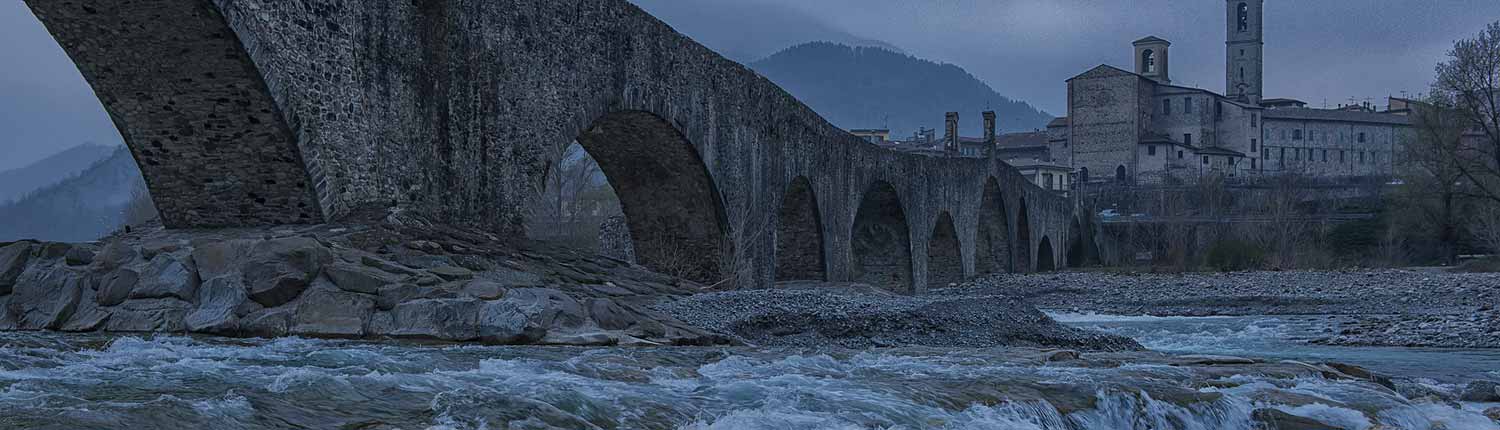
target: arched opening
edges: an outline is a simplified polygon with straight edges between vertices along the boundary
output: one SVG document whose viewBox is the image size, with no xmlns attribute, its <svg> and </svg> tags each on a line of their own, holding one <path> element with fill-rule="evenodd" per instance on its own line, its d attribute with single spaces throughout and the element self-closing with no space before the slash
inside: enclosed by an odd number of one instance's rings
<svg viewBox="0 0 1500 430">
<path fill-rule="evenodd" d="M 852 233 L 853 276 L 855 281 L 898 291 L 909 291 L 912 287 L 912 264 L 909 229 L 899 197 L 893 186 L 885 181 L 875 183 L 863 196 L 855 220 Z"/>
<path fill-rule="evenodd" d="M 1038 244 L 1037 253 L 1037 272 L 1048 272 L 1056 270 L 1056 266 L 1054 262 L 1054 255 L 1052 246 L 1048 237 L 1043 236 Z"/>
<path fill-rule="evenodd" d="M 928 252 L 927 279 L 929 287 L 942 287 L 961 282 L 964 276 L 960 246 L 953 220 L 949 213 L 945 212 L 939 215 L 938 219 L 928 245 Z"/>
<path fill-rule="evenodd" d="M 1238 3 L 1237 12 L 1237 31 L 1244 32 L 1248 30 L 1248 17 L 1249 13 L 1248 8 L 1248 4 L 1244 2 Z"/>
<path fill-rule="evenodd" d="M 1089 171 L 1087 167 L 1080 168 L 1079 177 L 1079 183 L 1087 183 L 1089 180 Z"/>
<path fill-rule="evenodd" d="M 1010 244 L 1007 217 L 1001 192 L 997 181 L 991 177 L 986 183 L 981 200 L 976 248 L 975 267 L 977 275 L 1006 272 L 1010 270 Z"/>
<path fill-rule="evenodd" d="M 620 208 L 625 216 L 634 253 L 638 263 L 655 271 L 704 283 L 714 283 L 724 278 L 721 262 L 733 258 L 720 195 L 697 151 L 682 133 L 658 115 L 641 111 L 621 111 L 605 115 L 578 136 L 577 141 L 598 166 L 619 199 Z"/>
<path fill-rule="evenodd" d="M 1147 49 L 1142 52 L 1142 73 L 1149 74 L 1156 73 L 1157 66 L 1156 63 L 1156 55 L 1154 51 L 1155 50 Z"/>
<path fill-rule="evenodd" d="M 778 214 L 778 225 L 776 231 L 776 281 L 807 280 L 826 281 L 824 244 L 821 226 L 821 216 L 810 181 L 805 177 L 799 176 L 792 181 L 783 198 Z"/>
<path fill-rule="evenodd" d="M 1088 256 L 1087 248 L 1085 244 L 1083 227 L 1078 218 L 1074 217 L 1071 222 L 1067 250 L 1067 266 L 1072 268 L 1083 267 L 1086 263 Z"/>
<path fill-rule="evenodd" d="M 550 156 L 553 160 L 546 166 L 543 182 L 537 187 L 541 192 L 526 222 L 528 236 L 532 239 L 550 242 L 576 249 L 618 257 L 629 255 L 629 251 L 617 252 L 610 248 L 629 244 L 614 244 L 602 237 L 601 230 L 615 218 L 623 216 L 619 200 L 599 165 L 578 142 L 573 142 Z"/>
<path fill-rule="evenodd" d="M 1029 226 L 1029 221 L 1027 204 L 1024 198 L 1020 200 L 1016 227 L 1017 245 L 1016 249 L 1019 251 L 1015 258 L 1015 263 L 1016 271 L 1024 273 L 1029 272 L 1033 270 L 1031 255 L 1031 234 Z"/>
<path fill-rule="evenodd" d="M 1122 183 L 1127 182 L 1127 171 L 1124 165 L 1118 165 L 1116 171 L 1116 181 Z"/>
</svg>

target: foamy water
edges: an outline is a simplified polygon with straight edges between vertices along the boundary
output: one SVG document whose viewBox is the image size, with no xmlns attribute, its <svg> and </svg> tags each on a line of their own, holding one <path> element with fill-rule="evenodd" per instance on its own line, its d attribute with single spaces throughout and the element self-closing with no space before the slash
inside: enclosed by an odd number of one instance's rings
<svg viewBox="0 0 1500 430">
<path fill-rule="evenodd" d="M 1006 358 L 1006 350 L 904 350 L 868 351 L 777 350 L 726 348 L 600 349 L 431 345 L 291 339 L 249 341 L 182 337 L 114 337 L 29 333 L 0 333 L 0 428 L 360 428 L 380 424 L 409 429 L 610 428 L 661 429 L 1251 429 L 1250 412 L 1269 407 L 1358 429 L 1383 424 L 1405 428 L 1500 429 L 1475 411 L 1406 399 L 1374 385 L 1314 378 L 1270 381 L 1247 375 L 1209 385 L 1182 368 L 1147 363 L 1098 368 L 1024 364 Z M 1322 399 L 1312 405 L 1276 399 Z"/>
</svg>

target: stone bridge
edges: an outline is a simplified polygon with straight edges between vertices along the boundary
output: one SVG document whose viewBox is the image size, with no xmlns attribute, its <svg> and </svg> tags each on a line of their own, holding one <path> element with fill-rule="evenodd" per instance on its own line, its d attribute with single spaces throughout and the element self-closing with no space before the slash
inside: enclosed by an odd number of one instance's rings
<svg viewBox="0 0 1500 430">
<path fill-rule="evenodd" d="M 706 282 L 762 287 L 779 280 L 865 281 L 911 292 L 989 272 L 1049 270 L 1063 261 L 1081 234 L 1071 201 L 1034 187 L 1001 161 L 909 156 L 875 147 L 833 126 L 766 78 L 713 52 L 624 0 L 25 0 L 81 70 L 124 137 L 169 228 L 326 222 L 369 207 L 409 207 L 437 219 L 519 237 L 558 146 L 579 142 L 599 164 L 620 197 L 641 264 Z"/>
</svg>

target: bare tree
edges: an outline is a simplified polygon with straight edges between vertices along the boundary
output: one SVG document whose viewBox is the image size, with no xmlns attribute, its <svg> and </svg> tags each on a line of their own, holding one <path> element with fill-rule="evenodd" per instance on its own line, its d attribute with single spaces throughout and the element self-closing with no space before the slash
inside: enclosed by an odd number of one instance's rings
<svg viewBox="0 0 1500 430">
<path fill-rule="evenodd" d="M 1456 245 L 1464 225 L 1462 209 L 1470 197 L 1476 194 L 1464 166 L 1475 158 L 1473 152 L 1465 148 L 1464 135 L 1469 129 L 1467 120 L 1457 113 L 1438 95 L 1425 102 L 1416 104 L 1411 116 L 1414 131 L 1400 145 L 1402 151 L 1397 171 L 1404 183 L 1395 200 L 1399 206 L 1416 209 L 1433 229 L 1434 243 L 1442 247 L 1443 261 L 1449 265 L 1456 264 L 1458 254 Z"/>
<path fill-rule="evenodd" d="M 1437 78 L 1433 86 L 1431 99 L 1439 115 L 1454 114 L 1465 129 L 1461 143 L 1451 155 L 1455 158 L 1474 161 L 1457 163 L 1455 167 L 1475 186 L 1483 197 L 1500 203 L 1500 159 L 1500 21 L 1489 25 L 1474 38 L 1459 40 L 1448 54 L 1448 60 L 1436 66 Z"/>
</svg>

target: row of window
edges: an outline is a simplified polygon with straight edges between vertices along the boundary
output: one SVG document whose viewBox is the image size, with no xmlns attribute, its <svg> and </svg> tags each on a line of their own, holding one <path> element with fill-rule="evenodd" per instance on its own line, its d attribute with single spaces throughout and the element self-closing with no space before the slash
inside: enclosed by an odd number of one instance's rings
<svg viewBox="0 0 1500 430">
<path fill-rule="evenodd" d="M 1307 141 L 1317 141 L 1328 142 L 1330 133 L 1320 133 L 1315 130 L 1308 130 L 1307 135 Z M 1292 129 L 1290 135 L 1291 140 L 1298 141 L 1303 140 L 1304 136 L 1303 130 L 1299 129 Z M 1368 140 L 1365 132 L 1360 132 L 1356 134 L 1356 143 L 1364 143 Z M 1288 129 L 1279 129 L 1280 140 L 1288 140 Z M 1338 142 L 1348 142 L 1348 135 L 1344 133 L 1338 133 Z"/>
<path fill-rule="evenodd" d="M 1311 161 L 1331 162 L 1336 159 L 1338 163 L 1346 163 L 1346 151 L 1342 150 L 1333 151 L 1328 149 L 1302 148 L 1295 148 L 1279 147 L 1279 161 L 1285 163 L 1287 156 L 1287 150 L 1291 148 L 1293 161 L 1300 161 L 1304 159 Z M 1365 164 L 1367 151 L 1347 151 L 1349 155 L 1347 162 L 1353 162 L 1359 164 Z M 1368 151 L 1370 162 L 1378 162 L 1378 151 Z M 1267 147 L 1262 154 L 1262 158 L 1269 158 L 1271 148 Z"/>
</svg>

